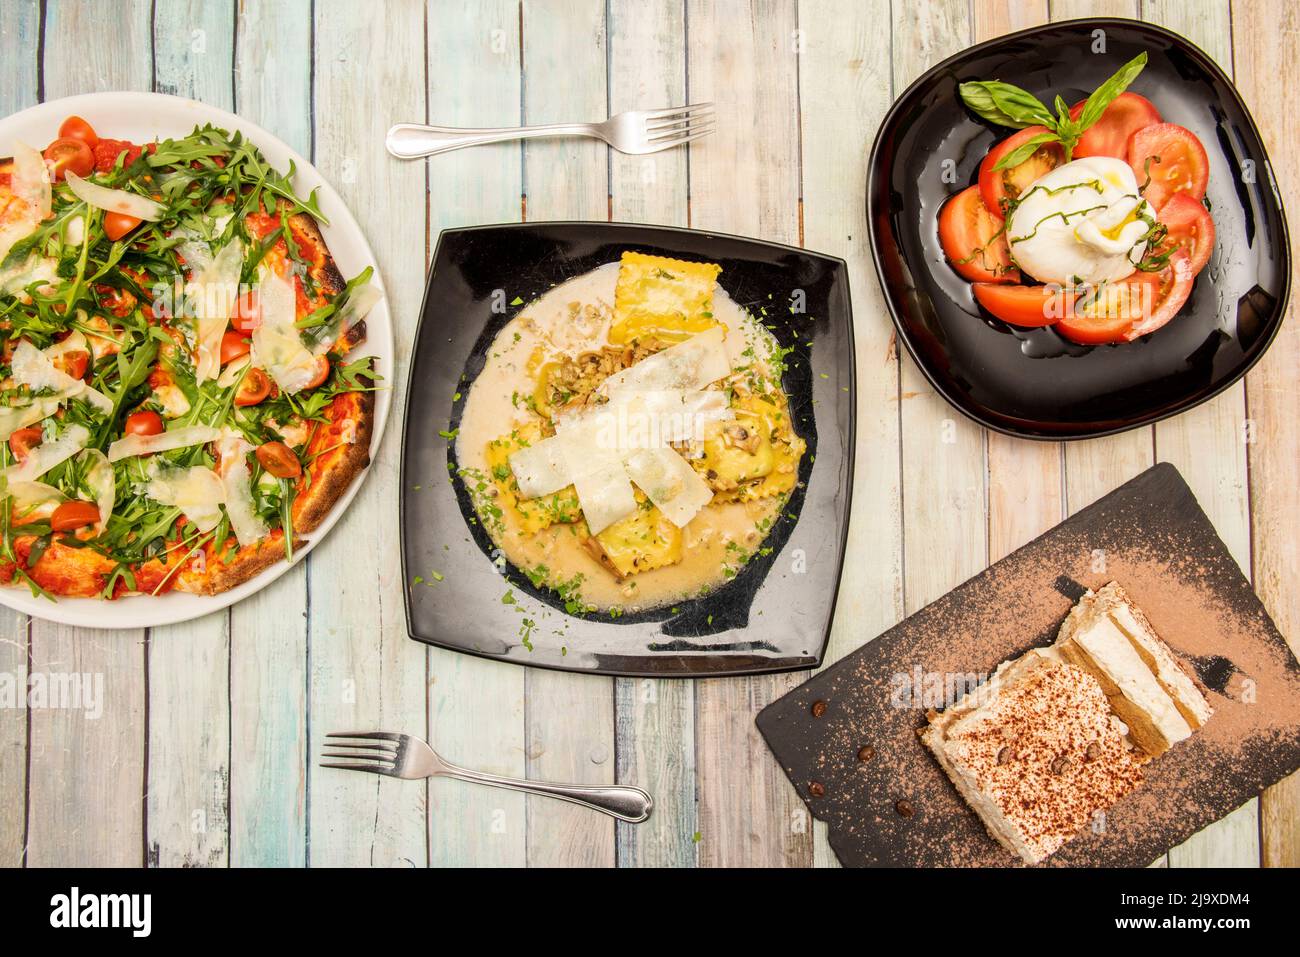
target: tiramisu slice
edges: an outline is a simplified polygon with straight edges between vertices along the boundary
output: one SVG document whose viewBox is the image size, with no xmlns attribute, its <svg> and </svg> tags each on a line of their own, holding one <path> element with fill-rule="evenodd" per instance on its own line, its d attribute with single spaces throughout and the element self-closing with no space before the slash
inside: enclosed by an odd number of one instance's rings
<svg viewBox="0 0 1300 957">
<path fill-rule="evenodd" d="M 1099 681 L 1115 714 L 1129 726 L 1131 741 L 1155 758 L 1174 744 L 1189 737 L 1208 720 L 1213 711 L 1194 682 L 1181 667 L 1140 610 L 1132 604 L 1120 586 L 1112 581 L 1095 593 L 1090 591 L 1079 601 L 1061 627 L 1055 644 L 1066 660 L 1088 671 Z"/>
<path fill-rule="evenodd" d="M 1000 666 L 993 677 L 939 714 L 933 714 L 921 736 L 962 795 L 980 817 L 992 836 L 1028 863 L 1041 862 L 1141 782 L 1142 755 L 1132 750 L 1099 682 L 1086 671 L 1062 659 L 1054 648 L 1035 650 Z"/>
</svg>

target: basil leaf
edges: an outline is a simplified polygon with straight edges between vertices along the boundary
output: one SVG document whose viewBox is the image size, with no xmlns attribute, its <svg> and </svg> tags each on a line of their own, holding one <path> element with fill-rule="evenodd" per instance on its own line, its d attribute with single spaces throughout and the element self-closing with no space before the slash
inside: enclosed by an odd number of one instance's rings
<svg viewBox="0 0 1300 957">
<path fill-rule="evenodd" d="M 1037 150 L 1041 146 L 1047 143 L 1060 141 L 1057 133 L 1047 132 L 1032 137 L 1020 146 L 1003 156 L 993 168 L 994 171 L 1016 167 L 1030 158 Z"/>
<path fill-rule="evenodd" d="M 1142 71 L 1148 60 L 1148 54 L 1144 51 L 1128 62 L 1102 84 L 1088 97 L 1077 121 L 1079 133 L 1086 130 L 1098 121 L 1106 109 L 1133 81 Z"/>
<path fill-rule="evenodd" d="M 1015 86 L 997 81 L 972 81 L 960 84 L 959 91 L 964 103 L 982 118 L 992 123 L 1017 129 L 1040 124 L 1052 126 L 1054 122 L 1046 107 L 1031 94 Z"/>
</svg>

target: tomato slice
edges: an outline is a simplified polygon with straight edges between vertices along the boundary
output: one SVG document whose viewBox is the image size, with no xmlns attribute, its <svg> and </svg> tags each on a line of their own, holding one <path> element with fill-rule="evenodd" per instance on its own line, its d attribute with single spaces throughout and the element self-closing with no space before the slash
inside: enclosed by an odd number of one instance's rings
<svg viewBox="0 0 1300 957">
<path fill-rule="evenodd" d="M 1176 124 L 1159 123 L 1137 131 L 1130 141 L 1127 159 L 1140 184 L 1144 184 L 1143 195 L 1156 210 L 1162 209 L 1174 194 L 1184 192 L 1197 201 L 1204 198 L 1209 176 L 1209 160 L 1204 146 L 1194 133 Z"/>
<path fill-rule="evenodd" d="M 1075 295 L 1055 285 L 1004 285 L 988 283 L 975 283 L 972 287 L 977 302 L 998 318 L 1010 324 L 1023 327 L 1039 327 L 1056 323 L 1069 314 Z"/>
<path fill-rule="evenodd" d="M 65 172 L 70 170 L 79 176 L 88 176 L 95 168 L 94 154 L 86 143 L 78 139 L 64 137 L 54 140 L 46 149 L 43 155 L 49 167 L 53 181 L 63 180 Z"/>
<path fill-rule="evenodd" d="M 57 367 L 75 379 L 83 379 L 89 364 L 90 356 L 89 352 L 85 350 L 71 350 L 62 354 L 55 363 Z"/>
<path fill-rule="evenodd" d="M 68 532 L 98 522 L 100 517 L 98 507 L 94 504 L 87 502 L 73 500 L 59 505 L 52 513 L 50 519 L 51 530 L 57 532 Z"/>
<path fill-rule="evenodd" d="M 142 220 L 126 214 L 106 211 L 103 224 L 105 233 L 111 241 L 117 241 L 141 224 Z"/>
<path fill-rule="evenodd" d="M 9 438 L 9 446 L 15 457 L 21 462 L 26 458 L 31 449 L 41 444 L 43 437 L 43 429 L 38 426 L 30 426 L 14 431 Z"/>
<path fill-rule="evenodd" d="M 59 128 L 59 138 L 78 139 L 92 149 L 98 144 L 99 138 L 90 124 L 81 117 L 73 115 L 68 117 Z"/>
<path fill-rule="evenodd" d="M 1082 134 L 1073 152 L 1073 157 L 1108 156 L 1127 160 L 1129 142 L 1134 133 L 1149 126 L 1163 122 L 1159 112 L 1151 102 L 1138 94 L 1126 91 L 1120 94 L 1106 109 L 1098 120 Z M 1078 102 L 1070 111 L 1071 118 L 1077 119 L 1087 100 Z"/>
<path fill-rule="evenodd" d="M 260 325 L 261 319 L 260 301 L 257 292 L 253 290 L 249 290 L 241 295 L 238 299 L 231 317 L 231 322 L 236 330 L 247 335 L 252 333 Z"/>
<path fill-rule="evenodd" d="M 1131 341 L 1157 330 L 1173 319 L 1190 295 L 1194 280 L 1186 252 L 1179 250 L 1174 253 L 1168 266 L 1159 273 L 1138 272 L 1120 282 L 1106 285 L 1095 299 L 1086 302 L 1081 297 L 1076 301 L 1068 316 L 1056 325 L 1057 331 L 1067 338 L 1080 344 L 1091 345 Z"/>
<path fill-rule="evenodd" d="M 971 186 L 950 198 L 941 210 L 938 221 L 939 237 L 945 253 L 955 271 L 970 282 L 1019 282 L 1019 272 L 1012 263 L 1002 218 L 992 214 L 984 203 L 978 186 Z"/>
<path fill-rule="evenodd" d="M 259 462 L 266 471 L 277 478 L 287 479 L 300 477 L 302 473 L 301 464 L 297 456 L 287 445 L 279 441 L 269 441 L 256 448 L 255 455 Z"/>
<path fill-rule="evenodd" d="M 233 330 L 227 330 L 223 335 L 220 352 L 220 364 L 225 365 L 233 360 L 249 353 L 250 349 L 250 343 L 242 334 Z"/>
<path fill-rule="evenodd" d="M 1213 251 L 1215 240 L 1215 225 L 1204 204 L 1181 192 L 1173 195 L 1157 213 L 1157 218 L 1168 230 L 1166 238 L 1157 252 L 1177 246 L 1187 253 L 1192 274 L 1197 275 L 1205 267 Z"/>
<path fill-rule="evenodd" d="M 245 407 L 258 404 L 267 398 L 271 389 L 271 383 L 269 378 L 262 370 L 255 368 L 249 368 L 245 373 L 237 392 L 234 401 L 236 405 Z"/>
<path fill-rule="evenodd" d="M 162 418 L 157 412 L 145 410 L 133 413 L 127 417 L 124 428 L 124 433 L 143 436 L 161 434 L 164 429 Z"/>
<path fill-rule="evenodd" d="M 979 186 L 985 205 L 998 218 L 1004 217 L 1008 203 L 1017 198 L 1038 178 L 1064 163 L 1064 151 L 1060 143 L 1045 143 L 1026 160 L 1014 168 L 993 170 L 1001 158 L 1019 147 L 1033 137 L 1048 132 L 1044 126 L 1034 126 L 1023 129 L 994 146 L 980 164 Z"/>
</svg>

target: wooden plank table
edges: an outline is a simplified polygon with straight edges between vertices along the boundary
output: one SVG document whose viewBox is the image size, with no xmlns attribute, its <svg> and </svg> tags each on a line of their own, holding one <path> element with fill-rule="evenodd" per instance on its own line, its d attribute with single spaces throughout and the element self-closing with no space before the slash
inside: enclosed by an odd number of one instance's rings
<svg viewBox="0 0 1300 957">
<path fill-rule="evenodd" d="M 1300 79 L 1300 10 L 1284 0 L 932 0 L 911 5 L 880 0 L 390 0 L 362 5 L 346 0 L 9 0 L 0 30 L 0 113 L 73 93 L 117 89 L 169 91 L 240 112 L 310 156 L 355 212 L 376 251 L 391 295 L 398 350 L 394 417 L 365 487 L 337 529 L 297 568 L 255 598 L 194 623 L 145 631 L 95 632 L 59 627 L 0 609 L 0 674 L 21 685 L 29 675 L 76 672 L 104 675 L 102 715 L 60 709 L 0 709 L 0 864 L 19 865 L 834 865 L 828 846 L 754 732 L 753 714 L 797 682 L 797 675 L 691 682 L 593 678 L 529 670 L 426 648 L 405 638 L 396 524 L 401 398 L 424 272 L 439 229 L 478 223 L 568 218 L 681 224 L 800 244 L 847 259 L 851 273 L 858 353 L 858 456 L 846 577 L 827 660 L 834 660 L 1156 461 L 1176 462 L 1285 634 L 1300 638 L 1300 599 L 1290 581 L 1300 562 L 1300 327 L 1293 318 L 1247 380 L 1190 414 L 1118 437 L 1069 445 L 1022 442 L 987 432 L 953 412 L 897 348 L 870 262 L 863 203 L 867 148 L 892 98 L 930 65 L 974 42 L 1046 20 L 1105 14 L 1148 19 L 1182 31 L 1234 74 L 1265 135 L 1289 207 L 1300 210 L 1300 188 L 1287 161 L 1300 154 L 1300 133 L 1279 90 Z M 498 773 L 645 785 L 658 801 L 652 821 L 635 828 L 562 804 L 443 781 L 430 786 L 319 770 L 311 760 L 325 731 L 365 725 L 426 733 L 452 759 Z M 601 118 L 611 111 L 708 99 L 718 103 L 719 132 L 686 150 L 629 158 L 588 140 L 504 144 L 408 164 L 387 157 L 383 130 L 400 119 L 483 126 Z M 1291 779 L 1171 852 L 1160 864 L 1300 865 L 1300 781 Z"/>
</svg>

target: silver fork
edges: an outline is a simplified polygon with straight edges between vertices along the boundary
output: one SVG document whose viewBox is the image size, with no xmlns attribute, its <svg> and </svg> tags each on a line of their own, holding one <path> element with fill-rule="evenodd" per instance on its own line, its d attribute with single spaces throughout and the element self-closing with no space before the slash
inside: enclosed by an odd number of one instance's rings
<svg viewBox="0 0 1300 957">
<path fill-rule="evenodd" d="M 512 778 L 470 770 L 446 762 L 424 741 L 409 734 L 378 731 L 375 732 L 329 733 L 329 746 L 346 750 L 322 754 L 326 758 L 348 759 L 349 763 L 322 763 L 322 767 L 361 771 L 408 779 L 419 779 L 441 776 L 555 798 L 585 806 L 630 823 L 639 823 L 648 819 L 653 808 L 653 798 L 644 790 L 627 786 L 591 786 L 563 784 Z"/>
<path fill-rule="evenodd" d="M 471 129 L 405 124 L 394 125 L 386 136 L 386 147 L 393 156 L 403 159 L 421 158 L 469 146 L 520 139 L 547 137 L 587 136 L 600 139 L 622 153 L 645 154 L 675 147 L 709 134 L 714 128 L 713 103 L 708 102 L 648 111 L 627 111 L 613 115 L 602 123 Z"/>
</svg>

